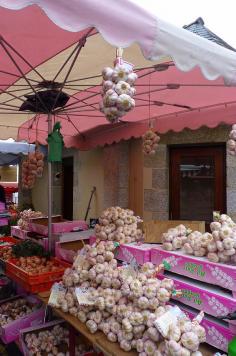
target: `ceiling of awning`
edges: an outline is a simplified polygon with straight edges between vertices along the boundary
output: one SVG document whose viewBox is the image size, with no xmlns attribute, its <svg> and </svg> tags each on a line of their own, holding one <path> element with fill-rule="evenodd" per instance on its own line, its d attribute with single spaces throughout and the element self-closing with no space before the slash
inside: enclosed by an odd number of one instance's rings
<svg viewBox="0 0 236 356">
<path fill-rule="evenodd" d="M 137 80 L 136 84 L 137 93 L 135 97 L 136 103 L 135 109 L 127 114 L 123 119 L 122 123 L 110 125 L 98 110 L 100 98 L 100 86 L 91 87 L 86 91 L 75 94 L 75 99 L 79 101 L 77 109 L 71 110 L 70 118 L 71 124 L 65 123 L 66 116 L 61 115 L 55 119 L 60 120 L 62 124 L 62 131 L 65 143 L 67 147 L 76 147 L 82 149 L 89 149 L 98 145 L 110 144 L 113 142 L 117 142 L 122 139 L 128 139 L 132 137 L 140 137 L 148 128 L 150 118 L 153 123 L 154 128 L 160 133 L 164 133 L 170 130 L 178 132 L 186 128 L 194 130 L 202 126 L 215 127 L 222 123 L 231 124 L 236 121 L 236 88 L 224 86 L 223 80 L 208 81 L 202 75 L 199 69 L 195 69 L 189 73 L 180 72 L 171 62 L 168 69 L 164 71 L 155 71 L 151 68 L 138 71 L 140 79 Z M 47 128 L 47 117 L 42 117 L 38 124 L 37 120 L 33 123 L 28 122 L 21 126 L 19 133 L 21 139 L 29 138 L 32 143 L 37 139 L 40 143 L 45 143 Z M 93 92 L 97 94 L 89 99 Z M 86 105 L 80 101 L 85 99 Z M 31 127 L 30 133 L 28 127 Z M 149 106 L 149 99 L 151 103 Z"/>
<path fill-rule="evenodd" d="M 136 108 L 123 117 L 123 122 L 115 125 L 109 124 L 99 110 L 101 75 L 102 69 L 106 66 L 112 66 L 115 56 L 115 48 L 109 44 L 94 30 L 87 39 L 86 44 L 82 50 L 63 90 L 72 96 L 70 100 L 72 109 L 59 115 L 54 119 L 62 122 L 62 132 L 66 146 L 86 149 L 142 135 L 148 127 L 148 122 L 152 119 L 154 128 L 160 133 L 164 133 L 170 130 L 180 131 L 186 127 L 196 129 L 202 126 L 214 127 L 222 123 L 230 124 L 234 122 L 236 111 L 236 87 L 225 87 L 223 79 L 208 81 L 198 67 L 189 72 L 181 72 L 171 62 L 167 70 L 156 72 L 153 68 L 157 63 L 170 61 L 166 58 L 155 62 L 145 59 L 138 45 L 133 45 L 124 51 L 124 59 L 134 64 L 139 76 L 137 82 Z M 18 63 L 32 85 L 36 85 L 41 78 L 31 67 L 35 67 L 42 77 L 51 81 L 87 30 L 76 32 L 68 32 L 58 27 L 36 6 L 31 6 L 17 12 L 0 8 L 1 21 L 0 26 L 0 32 L 6 41 L 19 51 L 30 64 L 29 66 L 14 53 L 14 58 Z M 41 116 L 36 119 L 33 114 L 19 113 L 18 108 L 22 102 L 22 96 L 27 93 L 29 88 L 16 67 L 1 48 L 0 53 L 0 89 L 8 91 L 0 93 L 0 139 L 11 137 L 46 144 L 47 132 L 47 117 Z M 62 82 L 69 67 L 70 61 L 58 76 L 57 80 Z M 220 54 L 225 54 L 224 49 L 220 49 Z M 192 39 L 191 35 L 186 36 L 188 40 Z M 201 41 L 199 37 L 195 42 Z M 217 51 L 217 45 L 213 48 Z M 14 106 L 16 110 L 13 114 Z"/>
</svg>

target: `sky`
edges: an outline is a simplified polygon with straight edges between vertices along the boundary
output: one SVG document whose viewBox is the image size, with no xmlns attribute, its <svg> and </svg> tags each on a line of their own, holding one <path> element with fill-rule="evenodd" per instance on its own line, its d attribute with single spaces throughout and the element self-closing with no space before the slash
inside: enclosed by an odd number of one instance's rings
<svg viewBox="0 0 236 356">
<path fill-rule="evenodd" d="M 146 7 L 147 7 L 159 17 L 164 20 L 181 27 L 189 24 L 194 21 L 199 17 L 202 17 L 205 23 L 205 26 L 233 47 L 236 48 L 236 0 L 159 0 L 132 0 Z"/>
</svg>

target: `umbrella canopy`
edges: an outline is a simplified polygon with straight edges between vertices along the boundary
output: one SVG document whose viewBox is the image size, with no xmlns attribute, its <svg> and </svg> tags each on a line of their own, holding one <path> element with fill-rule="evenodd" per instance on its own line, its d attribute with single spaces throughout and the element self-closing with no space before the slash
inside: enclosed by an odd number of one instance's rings
<svg viewBox="0 0 236 356">
<path fill-rule="evenodd" d="M 23 95 L 37 89 L 44 80 L 51 81 L 55 79 L 60 83 L 64 81 L 70 62 L 66 60 L 81 39 L 83 48 L 78 59 L 66 79 L 63 90 L 70 95 L 69 109 L 57 115 L 62 124 L 62 131 L 67 146 L 77 146 L 85 149 L 122 138 L 139 135 L 148 124 L 141 122 L 150 117 L 158 118 L 154 124 L 161 133 L 172 128 L 178 131 L 184 127 L 196 128 L 200 124 L 215 126 L 220 122 L 213 119 L 214 114 L 199 121 L 193 118 L 189 125 L 186 112 L 191 111 L 191 119 L 199 109 L 208 113 L 216 105 L 227 105 L 232 110 L 235 93 L 235 88 L 224 88 L 224 83 L 235 85 L 236 61 L 236 54 L 229 50 L 185 30 L 171 25 L 159 19 L 153 14 L 129 0 L 103 0 L 99 1 L 93 0 L 60 0 L 56 1 L 50 0 L 0 0 L 0 13 L 1 17 L 0 32 L 3 37 L 0 41 L 1 47 L 0 55 L 1 59 L 0 67 L 2 95 L 0 93 L 0 115 L 1 137 L 15 137 L 21 124 L 18 137 L 46 144 L 47 128 L 47 118 L 42 116 L 32 119 L 32 115 L 23 113 L 16 115 L 21 104 Z M 125 52 L 125 59 L 144 69 L 139 72 L 140 78 L 137 83 L 136 109 L 124 117 L 125 122 L 114 125 L 108 124 L 98 108 L 101 78 L 100 73 L 104 66 L 111 65 L 115 55 L 114 47 L 129 47 Z M 167 71 L 160 72 L 157 68 L 145 69 L 158 62 L 165 56 L 172 56 L 175 66 L 169 65 Z M 184 119 L 173 120 L 177 115 L 184 114 Z M 205 78 L 213 80 L 211 88 Z M 94 26 L 94 30 L 87 31 L 88 26 Z M 192 70 L 190 75 L 178 70 L 187 71 Z M 106 135 L 101 140 L 101 132 Z M 87 39 L 83 37 L 87 32 Z"/>
</svg>

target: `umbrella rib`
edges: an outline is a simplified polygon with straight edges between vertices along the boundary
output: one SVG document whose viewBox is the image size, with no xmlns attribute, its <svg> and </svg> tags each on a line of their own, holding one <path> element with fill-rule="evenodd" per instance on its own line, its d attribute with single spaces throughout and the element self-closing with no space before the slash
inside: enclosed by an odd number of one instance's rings
<svg viewBox="0 0 236 356">
<path fill-rule="evenodd" d="M 83 137 L 85 137 L 82 132 L 80 132 L 78 128 L 76 126 L 71 120 L 69 116 L 67 114 L 67 119 L 63 117 L 61 117 L 61 119 L 66 120 L 68 120 L 78 133 Z M 59 114 L 58 117 L 60 117 Z"/>
<path fill-rule="evenodd" d="M 0 41 L 2 45 L 2 41 L 3 42 L 18 56 L 28 65 L 31 69 L 32 70 L 44 81 L 45 80 L 43 76 L 26 60 L 15 48 L 2 37 Z M 36 80 L 33 81 L 37 82 Z"/>
<path fill-rule="evenodd" d="M 86 100 L 98 95 L 100 94 L 98 93 L 95 94 L 95 93 L 83 99 L 84 100 Z M 73 103 L 75 102 L 71 103 L 67 105 L 66 104 L 63 108 L 63 110 L 68 108 L 69 107 L 70 107 L 76 103 Z M 61 112 L 61 110 L 55 110 L 54 113 Z M 80 100 L 76 98 L 78 101 Z"/>
<path fill-rule="evenodd" d="M 77 44 L 73 50 L 62 65 L 56 74 L 52 81 L 55 82 L 56 79 L 61 72 L 65 67 L 66 65 L 77 50 L 78 49 L 78 45 L 80 44 Z"/>
<path fill-rule="evenodd" d="M 67 83 L 70 83 L 80 81 L 91 79 L 98 78 L 102 76 L 101 73 L 100 75 L 96 75 L 82 78 L 79 78 L 67 81 Z"/>
<path fill-rule="evenodd" d="M 158 105 L 158 103 L 160 103 L 164 105 L 173 106 L 181 107 L 189 109 L 193 109 L 189 106 L 180 104 L 172 103 L 162 102 L 164 101 L 153 100 L 143 99 L 139 98 L 138 100 L 151 103 L 151 105 Z"/>
<path fill-rule="evenodd" d="M 0 73 L 10 75 L 8 76 L 13 76 L 19 79 L 23 78 L 22 77 L 16 74 L 2 70 L 0 70 Z M 9 84 L 9 86 L 14 86 L 12 85 L 18 86 L 22 86 L 24 85 L 16 84 Z M 29 80 L 34 82 L 38 83 L 38 81 L 33 79 L 28 78 Z M 6 84 L 2 84 L 0 85 L 4 85 Z"/>
<path fill-rule="evenodd" d="M 70 116 L 86 117 L 96 118 L 100 117 L 98 118 L 104 118 L 104 116 L 94 115 L 82 115 L 79 113 L 69 113 Z M 66 115 L 67 117 L 68 113 L 60 113 L 60 115 Z"/>
<path fill-rule="evenodd" d="M 65 85 L 68 78 L 71 72 L 78 57 L 80 53 L 86 42 L 87 38 L 88 35 L 95 29 L 93 28 L 92 28 L 87 31 L 87 32 L 79 41 L 78 45 L 76 46 L 76 50 L 75 55 L 72 62 L 64 79 L 56 97 L 52 108 L 51 111 L 53 111 L 64 86 Z"/>
<path fill-rule="evenodd" d="M 37 92 L 32 85 L 21 69 L 20 67 L 12 56 L 10 52 L 8 50 L 3 42 L 4 41 L 5 43 L 5 40 L 0 40 L 0 43 L 3 48 L 9 57 L 23 77 L 33 91 L 41 104 L 45 109 L 48 113 L 48 109 L 45 104 L 41 99 Z"/>
<path fill-rule="evenodd" d="M 60 110 L 62 111 L 70 111 L 72 108 L 72 110 L 77 109 L 81 109 L 85 108 L 90 107 L 90 105 L 85 103 L 85 105 L 81 105 L 77 106 L 75 105 L 80 104 L 80 100 L 79 102 L 74 102 L 73 105 L 72 104 L 68 110 L 67 109 L 66 107 L 66 110 Z M 93 105 L 99 105 L 99 102 L 93 102 L 95 103 L 90 103 Z M 99 108 L 94 107 L 94 110 L 98 110 Z"/>
</svg>

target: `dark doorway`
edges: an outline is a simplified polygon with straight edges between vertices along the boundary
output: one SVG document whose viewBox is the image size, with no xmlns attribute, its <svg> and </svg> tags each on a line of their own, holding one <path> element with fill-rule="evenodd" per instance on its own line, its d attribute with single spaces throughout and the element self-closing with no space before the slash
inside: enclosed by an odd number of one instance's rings
<svg viewBox="0 0 236 356">
<path fill-rule="evenodd" d="M 62 210 L 63 218 L 69 220 L 73 220 L 73 157 L 67 157 L 69 158 L 64 158 L 62 161 L 63 179 L 63 183 L 62 206 Z"/>
<path fill-rule="evenodd" d="M 225 214 L 226 206 L 226 183 L 225 152 L 225 145 L 219 145 L 217 146 L 202 146 L 170 147 L 170 218 L 176 220 L 194 220 L 205 221 L 208 223 L 212 221 L 212 215 L 213 211 L 219 211 Z"/>
</svg>

